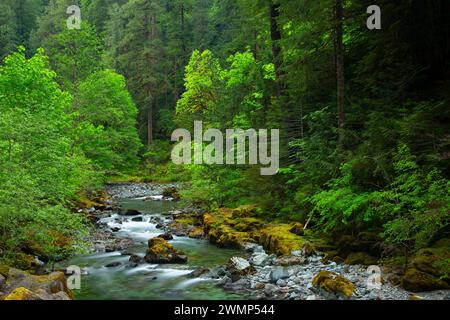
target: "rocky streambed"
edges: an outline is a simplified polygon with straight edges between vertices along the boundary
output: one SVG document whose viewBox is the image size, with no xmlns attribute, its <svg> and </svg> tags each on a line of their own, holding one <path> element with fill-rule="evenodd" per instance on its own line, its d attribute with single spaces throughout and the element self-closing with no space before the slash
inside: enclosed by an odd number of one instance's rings
<svg viewBox="0 0 450 320">
<path fill-rule="evenodd" d="M 444 238 L 432 248 L 422 250 L 412 261 L 402 280 L 403 287 L 393 279 L 390 269 L 377 266 L 377 260 L 363 252 L 350 253 L 344 261 L 335 247 L 324 254 L 319 248 L 327 249 L 327 245 L 316 241 L 306 234 L 298 223 L 290 224 L 267 222 L 255 216 L 253 207 L 247 206 L 231 209 L 222 208 L 214 212 L 206 212 L 194 207 L 180 207 L 177 201 L 179 185 L 122 183 L 107 186 L 105 191 L 84 202 L 78 211 L 90 219 L 94 226 L 90 236 L 87 240 L 90 244 L 88 252 L 53 266 L 46 265 L 36 257 L 33 263 L 40 269 L 31 273 L 12 268 L 0 268 L 0 299 L 16 300 L 118 299 L 122 300 L 131 299 L 206 299 L 227 300 L 236 299 L 323 300 L 338 299 L 367 300 L 450 299 L 450 290 L 434 290 L 447 287 L 447 279 L 440 280 L 436 256 L 448 254 L 448 246 Z M 81 286 L 72 290 L 68 287 L 63 270 L 70 266 L 81 268 Z M 404 289 L 405 285 L 415 289 L 413 293 Z M 429 292 L 420 292 L 419 288 L 427 288 Z"/>
<path fill-rule="evenodd" d="M 205 214 L 200 210 L 193 208 L 179 208 L 173 200 L 177 185 L 133 184 L 114 184 L 105 189 L 120 207 L 111 211 L 92 211 L 99 227 L 97 237 L 93 239 L 92 254 L 76 257 L 69 262 L 84 265 L 87 275 L 84 279 L 85 287 L 81 292 L 74 294 L 80 299 L 233 299 L 238 298 L 261 299 L 317 300 L 330 299 L 389 300 L 424 299 L 450 299 L 450 291 L 444 290 L 413 294 L 387 281 L 382 269 L 375 266 L 349 265 L 326 260 L 320 252 L 308 250 L 306 246 L 301 250 L 294 250 L 291 254 L 277 255 L 267 253 L 261 245 L 249 242 L 242 245 L 240 250 L 219 248 L 209 243 L 205 238 L 210 238 L 192 217 Z M 218 245 L 218 239 L 208 239 Z M 151 251 L 154 258 L 148 258 Z"/>
</svg>

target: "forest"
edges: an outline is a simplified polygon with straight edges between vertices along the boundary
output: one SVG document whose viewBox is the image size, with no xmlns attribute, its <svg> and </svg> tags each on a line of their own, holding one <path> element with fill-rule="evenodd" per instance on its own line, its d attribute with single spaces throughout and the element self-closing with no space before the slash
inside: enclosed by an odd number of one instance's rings
<svg viewBox="0 0 450 320">
<path fill-rule="evenodd" d="M 166 185 L 165 194 L 190 211 L 185 217 L 175 217 L 171 225 L 187 227 L 189 236 L 205 239 L 220 248 L 240 249 L 250 242 L 260 244 L 269 253 L 285 260 L 296 250 L 321 252 L 323 260 L 338 265 L 378 265 L 390 276 L 391 283 L 413 293 L 443 290 L 450 300 L 450 254 L 450 2 L 446 0 L 252 0 L 1 0 L 0 11 L 0 276 L 7 280 L 10 268 L 45 275 L 41 270 L 89 251 L 97 219 L 91 208 L 101 212 L 111 200 L 104 190 L 116 186 Z M 176 164 L 171 160 L 174 130 L 182 128 L 194 133 L 194 121 L 201 121 L 204 129 L 279 130 L 279 169 L 276 175 L 261 175 L 261 164 Z M 361 289 L 327 285 L 327 276 L 319 273 L 312 282 L 328 292 L 348 297 Z M 380 8 L 379 28 L 368 28 L 368 22 L 374 16 L 367 9 L 374 4 Z M 267 298 L 281 298 L 279 279 L 275 279 L 276 295 L 265 293 Z M 9 293 L 0 277 L 0 300 Z M 241 281 L 251 273 L 247 267 L 240 271 Z M 291 299 L 305 298 L 300 293 Z"/>
</svg>

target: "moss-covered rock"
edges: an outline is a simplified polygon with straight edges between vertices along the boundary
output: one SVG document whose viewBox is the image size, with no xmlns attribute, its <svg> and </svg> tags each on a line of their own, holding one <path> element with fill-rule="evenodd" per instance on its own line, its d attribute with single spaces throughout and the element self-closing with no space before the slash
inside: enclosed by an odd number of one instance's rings
<svg viewBox="0 0 450 320">
<path fill-rule="evenodd" d="M 253 217 L 257 214 L 258 210 L 258 207 L 255 205 L 244 205 L 240 206 L 231 210 L 232 217 L 235 219 L 238 218 L 244 218 Z"/>
<path fill-rule="evenodd" d="M 232 229 L 229 225 L 224 224 L 222 225 L 216 225 L 210 228 L 207 236 L 211 243 L 216 245 L 220 247 L 229 248 L 238 248 L 236 249 L 242 248 L 245 243 L 249 242 L 253 242 L 253 237 L 249 233 L 245 232 L 239 232 Z"/>
<path fill-rule="evenodd" d="M 204 232 L 202 227 L 194 227 L 189 231 L 188 235 L 190 238 L 199 239 L 203 238 L 204 236 Z"/>
<path fill-rule="evenodd" d="M 148 249 L 145 257 L 145 261 L 149 263 L 158 263 L 162 264 L 175 263 L 186 263 L 187 259 L 186 255 L 182 252 L 175 249 L 172 245 L 162 238 L 157 237 L 149 240 L 148 243 L 149 248 Z"/>
<path fill-rule="evenodd" d="M 351 297 L 356 289 L 355 285 L 350 281 L 344 277 L 332 272 L 326 271 L 321 271 L 316 275 L 312 281 L 312 285 L 320 288 L 328 292 L 344 296 L 348 298 Z"/>
<path fill-rule="evenodd" d="M 10 267 L 7 265 L 0 265 L 0 274 L 4 276 L 4 277 L 8 277 Z"/>
<path fill-rule="evenodd" d="M 409 268 L 401 280 L 402 287 L 409 291 L 414 292 L 421 292 L 437 290 L 444 289 L 449 289 L 450 285 L 446 282 L 437 278 L 432 275 L 418 270 L 414 268 Z"/>
<path fill-rule="evenodd" d="M 274 225 L 270 225 L 260 231 L 260 235 L 259 242 L 266 250 L 272 253 L 279 255 L 289 255 L 294 251 L 302 249 L 305 243 L 305 239 L 290 232 L 291 225 L 287 224 L 278 224 Z"/>
<path fill-rule="evenodd" d="M 210 212 L 203 215 L 202 223 L 208 238 L 212 243 L 222 247 L 241 248 L 244 244 L 248 242 L 261 244 L 267 251 L 280 255 L 288 255 L 292 252 L 304 248 L 308 242 L 305 237 L 292 233 L 292 229 L 298 229 L 303 231 L 303 226 L 298 223 L 269 223 L 256 216 L 258 209 L 256 206 L 242 206 L 235 209 L 221 208 Z M 308 247 L 308 252 L 315 252 L 314 244 Z"/>
<path fill-rule="evenodd" d="M 21 252 L 20 252 L 15 255 L 14 264 L 13 262 L 14 266 L 20 269 L 34 271 L 40 268 L 41 266 L 37 261 L 35 257 Z"/>
<path fill-rule="evenodd" d="M 358 253 L 353 253 L 349 254 L 345 260 L 345 264 L 352 265 L 364 265 L 366 266 L 375 265 L 378 263 L 378 259 L 364 252 L 356 252 Z"/>
<path fill-rule="evenodd" d="M 14 290 L 5 297 L 4 300 L 21 300 L 19 301 L 26 300 L 42 300 L 41 298 L 31 291 L 26 288 L 22 287 L 20 287 Z"/>
<path fill-rule="evenodd" d="M 106 203 L 111 202 L 111 198 L 105 191 L 101 190 L 100 191 L 96 191 L 79 194 L 78 197 L 72 204 L 73 207 L 79 209 L 89 209 L 94 208 L 97 210 L 105 210 L 107 207 Z"/>
<path fill-rule="evenodd" d="M 263 227 L 264 223 L 261 219 L 249 217 L 245 218 L 239 218 L 231 222 L 231 226 L 236 230 L 242 232 L 252 232 L 260 230 Z"/>
<path fill-rule="evenodd" d="M 436 248 L 430 248 L 422 249 L 417 252 L 412 259 L 412 266 L 418 270 L 427 273 L 436 277 L 444 277 L 450 273 L 450 266 L 448 262 L 450 258 L 450 247 L 438 247 Z"/>
<path fill-rule="evenodd" d="M 25 288 L 41 297 L 43 300 L 48 300 L 56 298 L 49 295 L 62 293 L 70 299 L 74 298 L 71 290 L 68 288 L 66 276 L 63 272 L 55 272 L 48 275 L 43 275 L 37 276 L 25 271 L 13 268 L 10 268 L 8 274 L 7 281 L 4 286 L 3 290 L 8 294 L 19 288 Z"/>
</svg>

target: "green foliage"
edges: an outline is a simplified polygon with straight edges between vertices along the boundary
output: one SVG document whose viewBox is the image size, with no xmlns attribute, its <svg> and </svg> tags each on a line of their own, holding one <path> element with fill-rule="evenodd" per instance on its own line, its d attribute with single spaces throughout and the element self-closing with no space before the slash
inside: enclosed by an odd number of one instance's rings
<svg viewBox="0 0 450 320">
<path fill-rule="evenodd" d="M 410 243 L 414 245 L 418 248 L 429 245 L 433 238 L 450 225 L 450 182 L 442 177 L 438 171 L 433 169 L 426 173 L 422 172 L 418 167 L 408 148 L 404 145 L 401 145 L 396 155 L 394 167 L 396 174 L 395 179 L 391 186 L 391 190 L 387 190 L 383 194 L 385 202 L 383 204 L 385 215 L 389 220 L 385 225 L 385 229 L 384 236 L 390 241 L 396 243 Z"/>
<path fill-rule="evenodd" d="M 76 241 L 82 237 L 84 228 L 80 217 L 69 212 L 63 205 L 81 189 L 94 185 L 96 176 L 91 169 L 88 161 L 80 151 L 74 147 L 71 129 L 73 125 L 72 116 L 66 113 L 71 103 L 70 95 L 61 91 L 54 81 L 56 74 L 48 69 L 47 59 L 40 50 L 32 59 L 26 59 L 23 48 L 18 52 L 6 58 L 0 72 L 0 165 L 0 219 L 1 223 L 0 246 L 1 251 L 16 251 L 25 245 L 25 241 L 36 241 L 45 254 L 53 258 L 58 257 L 66 250 L 73 250 L 71 246 L 58 248 L 50 234 L 55 232 L 65 237 L 70 237 Z"/>
<path fill-rule="evenodd" d="M 50 60 L 53 70 L 55 70 L 58 76 L 58 81 L 65 90 L 72 92 L 75 90 L 77 84 L 85 79 L 92 73 L 100 68 L 100 64 L 102 51 L 100 41 L 93 28 L 86 23 L 82 23 L 80 31 L 76 29 L 70 30 L 66 28 L 61 32 L 45 40 L 42 45 L 51 58 Z"/>
<path fill-rule="evenodd" d="M 203 52 L 194 51 L 189 63 L 186 67 L 185 84 L 186 90 L 177 104 L 177 114 L 179 118 L 184 115 L 197 114 L 201 114 L 206 112 L 212 108 L 217 98 L 217 93 L 220 87 L 222 79 L 221 74 L 221 67 L 217 59 L 213 55 L 211 51 L 207 50 Z M 185 119 L 183 122 L 187 122 Z"/>
<path fill-rule="evenodd" d="M 396 154 L 394 165 L 395 174 L 393 182 L 382 190 L 369 192 L 363 190 L 355 185 L 351 171 L 353 165 L 345 164 L 341 169 L 341 177 L 332 180 L 328 185 L 328 189 L 315 194 L 309 199 L 314 206 L 313 210 L 319 217 L 317 222 L 328 230 L 342 229 L 350 223 L 354 226 L 359 223 L 359 228 L 369 229 L 384 225 L 383 235 L 388 242 L 419 248 L 430 245 L 434 237 L 450 226 L 450 217 L 448 213 L 450 209 L 449 181 L 442 178 L 436 170 L 431 170 L 428 174 L 424 174 L 418 167 L 408 148 L 404 145 L 400 145 Z"/>
<path fill-rule="evenodd" d="M 138 163 L 138 152 L 142 146 L 137 133 L 136 125 L 137 109 L 127 90 L 124 77 L 111 70 L 95 72 L 79 85 L 73 109 L 77 114 L 76 118 L 79 125 L 88 130 L 82 130 L 83 136 L 78 136 L 77 142 L 88 158 L 92 160 L 100 170 L 117 171 L 124 171 L 136 168 Z"/>
<path fill-rule="evenodd" d="M 188 169 L 190 173 L 192 181 L 192 186 L 188 189 L 182 191 L 182 198 L 187 201 L 193 202 L 199 205 L 207 207 L 236 206 L 246 202 L 246 197 L 247 191 L 243 188 L 242 183 L 243 175 L 238 171 L 228 167 L 221 166 L 189 165 Z"/>
<path fill-rule="evenodd" d="M 146 161 L 152 164 L 161 164 L 169 162 L 171 157 L 171 146 L 169 142 L 170 141 L 160 140 L 155 140 L 153 144 L 149 147 L 147 151 L 143 156 Z"/>
</svg>

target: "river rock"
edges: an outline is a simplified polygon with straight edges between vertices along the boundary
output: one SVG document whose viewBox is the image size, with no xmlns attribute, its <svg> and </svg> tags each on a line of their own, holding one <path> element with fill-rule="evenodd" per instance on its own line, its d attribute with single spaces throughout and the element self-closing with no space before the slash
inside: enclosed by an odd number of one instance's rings
<svg viewBox="0 0 450 320">
<path fill-rule="evenodd" d="M 143 259 L 143 258 L 137 255 L 133 254 L 132 254 L 129 259 L 129 262 L 133 264 L 138 264 L 142 263 Z"/>
<path fill-rule="evenodd" d="M 238 257 L 232 257 L 230 260 L 228 265 L 230 269 L 244 270 L 245 269 L 249 267 L 250 267 L 250 263 L 245 259 Z"/>
<path fill-rule="evenodd" d="M 287 281 L 283 279 L 279 279 L 276 283 L 277 286 L 282 287 L 286 287 L 287 285 Z"/>
<path fill-rule="evenodd" d="M 275 283 L 279 280 L 281 279 L 285 279 L 289 278 L 289 272 L 287 268 L 281 267 L 275 267 L 275 268 L 271 270 L 269 277 L 270 277 L 271 282 Z"/>
<path fill-rule="evenodd" d="M 244 243 L 242 247 L 243 249 L 244 250 L 251 253 L 265 253 L 264 247 L 260 245 L 255 243 Z"/>
<path fill-rule="evenodd" d="M 175 249 L 172 245 L 162 238 L 157 237 L 149 240 L 148 242 L 149 248 L 145 257 L 145 261 L 149 263 L 159 263 L 163 264 L 176 263 L 186 263 L 188 259 L 186 255 L 182 252 Z"/>
<path fill-rule="evenodd" d="M 190 272 L 189 277 L 196 278 L 197 278 L 201 276 L 210 272 L 210 269 L 202 267 L 195 270 L 191 273 Z"/>
<path fill-rule="evenodd" d="M 227 265 L 227 270 L 229 273 L 233 282 L 238 280 L 243 276 L 255 273 L 256 269 L 252 266 L 250 264 L 248 260 L 238 257 L 231 257 Z"/>
<path fill-rule="evenodd" d="M 300 256 L 281 256 L 283 257 L 278 257 L 275 262 L 275 265 L 282 266 L 288 266 L 301 265 L 305 264 L 306 260 L 304 257 Z"/>
<path fill-rule="evenodd" d="M 143 217 L 135 217 L 131 219 L 131 221 L 136 222 L 143 222 Z"/>
<path fill-rule="evenodd" d="M 257 252 L 251 257 L 250 262 L 252 265 L 257 266 L 265 266 L 269 264 L 270 260 L 270 256 L 268 255 L 264 252 Z"/>
<path fill-rule="evenodd" d="M 107 268 L 112 268 L 120 266 L 122 264 L 119 262 L 114 262 L 110 263 L 104 266 Z"/>
<path fill-rule="evenodd" d="M 264 290 L 265 295 L 269 297 L 271 297 L 278 291 L 278 287 L 276 285 L 272 284 L 266 284 Z"/>
</svg>

